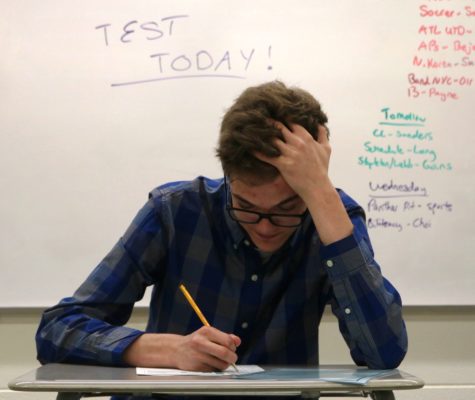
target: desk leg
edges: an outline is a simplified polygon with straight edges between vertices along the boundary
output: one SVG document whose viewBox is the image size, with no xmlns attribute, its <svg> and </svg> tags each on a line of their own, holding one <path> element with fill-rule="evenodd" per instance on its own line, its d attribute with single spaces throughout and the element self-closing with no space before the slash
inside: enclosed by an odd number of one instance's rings
<svg viewBox="0 0 475 400">
<path fill-rule="evenodd" d="M 393 391 L 374 391 L 370 393 L 370 395 L 371 399 L 376 400 L 395 400 L 395 397 Z"/>
<path fill-rule="evenodd" d="M 59 392 L 57 395 L 56 400 L 80 400 L 82 396 L 82 393 L 74 392 Z"/>
</svg>

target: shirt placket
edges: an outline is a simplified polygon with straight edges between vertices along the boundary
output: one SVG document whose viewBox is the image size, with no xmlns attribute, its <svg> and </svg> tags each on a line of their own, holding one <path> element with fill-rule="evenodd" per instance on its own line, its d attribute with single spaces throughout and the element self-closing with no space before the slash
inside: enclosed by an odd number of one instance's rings
<svg viewBox="0 0 475 400">
<path fill-rule="evenodd" d="M 262 275 L 263 271 L 260 258 L 257 252 L 251 247 L 252 245 L 246 238 L 238 250 L 243 252 L 243 267 L 245 271 L 241 288 L 240 301 L 236 322 L 235 329 L 236 334 L 242 339 L 244 347 L 246 342 L 250 341 L 251 337 L 259 334 L 256 330 L 258 318 L 258 312 L 262 297 Z"/>
</svg>

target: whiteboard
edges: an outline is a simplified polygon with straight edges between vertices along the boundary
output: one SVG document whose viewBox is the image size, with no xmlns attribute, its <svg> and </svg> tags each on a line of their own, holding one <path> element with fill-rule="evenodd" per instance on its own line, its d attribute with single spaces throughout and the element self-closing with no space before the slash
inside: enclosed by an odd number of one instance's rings
<svg viewBox="0 0 475 400">
<path fill-rule="evenodd" d="M 225 110 L 245 87 L 276 79 L 308 89 L 322 104 L 329 117 L 332 147 L 331 174 L 334 184 L 349 193 L 366 209 L 370 235 L 384 273 L 399 290 L 406 305 L 475 305 L 475 266 L 470 253 L 474 246 L 474 156 L 475 2 L 469 1 L 358 0 L 236 1 L 181 1 L 1 0 L 0 5 L 0 215 L 0 307 L 45 307 L 72 293 L 120 237 L 153 187 L 172 180 L 191 179 L 199 175 L 219 177 L 222 171 L 214 155 L 220 121 Z"/>
</svg>

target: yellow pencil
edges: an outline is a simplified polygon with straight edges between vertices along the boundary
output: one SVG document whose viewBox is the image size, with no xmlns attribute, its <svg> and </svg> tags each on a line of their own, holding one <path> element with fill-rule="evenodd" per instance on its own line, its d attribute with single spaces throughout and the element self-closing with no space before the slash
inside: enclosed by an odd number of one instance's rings
<svg viewBox="0 0 475 400">
<path fill-rule="evenodd" d="M 201 321 L 205 326 L 210 327 L 209 323 L 205 317 L 192 297 L 188 291 L 182 283 L 179 287 L 182 292 L 189 303 Z M 235 364 L 231 363 L 232 367 L 238 372 L 238 370 Z"/>
</svg>

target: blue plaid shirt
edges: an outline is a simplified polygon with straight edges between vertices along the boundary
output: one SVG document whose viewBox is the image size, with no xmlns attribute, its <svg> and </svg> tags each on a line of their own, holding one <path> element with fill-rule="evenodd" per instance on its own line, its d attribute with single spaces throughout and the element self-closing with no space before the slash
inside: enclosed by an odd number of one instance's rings
<svg viewBox="0 0 475 400">
<path fill-rule="evenodd" d="M 395 368 L 403 360 L 407 346 L 406 330 L 401 313 L 401 302 L 398 292 L 382 275 L 374 258 L 361 207 L 343 192 L 338 191 L 354 226 L 353 235 L 327 246 L 321 244 L 310 215 L 280 250 L 264 259 L 247 237 L 243 229 L 226 214 L 223 179 L 214 180 L 200 177 L 192 181 L 169 183 L 154 190 L 124 235 L 74 294 L 44 312 L 36 337 L 38 358 L 42 363 L 61 362 L 124 366 L 122 356 L 126 348 L 144 332 L 123 325 L 128 321 L 135 302 L 141 299 L 147 286 L 153 285 L 147 332 L 188 334 L 203 326 L 179 289 L 179 284 L 184 283 L 212 325 L 220 330 L 238 335 L 243 341 L 237 352 L 241 364 L 302 364 L 316 365 L 318 361 L 318 327 L 325 305 L 330 303 L 355 363 L 373 368 Z"/>
</svg>

